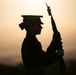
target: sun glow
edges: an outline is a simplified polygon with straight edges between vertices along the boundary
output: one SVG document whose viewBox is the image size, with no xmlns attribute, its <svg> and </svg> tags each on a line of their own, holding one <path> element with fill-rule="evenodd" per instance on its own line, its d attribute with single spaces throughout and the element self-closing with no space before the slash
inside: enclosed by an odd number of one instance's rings
<svg viewBox="0 0 76 75">
<path fill-rule="evenodd" d="M 45 2 L 47 2 L 47 3 L 50 7 L 52 11 L 53 17 L 56 23 L 58 29 L 61 34 L 63 45 L 64 50 L 65 54 L 64 53 L 64 58 L 68 59 L 73 58 L 70 56 L 74 56 L 75 60 L 76 59 L 74 55 L 74 52 L 76 56 L 76 51 L 73 50 L 76 50 L 76 39 L 75 41 L 76 37 L 76 8 L 75 10 L 76 4 L 76 0 L 0 0 L 0 34 L 3 34 L 1 35 L 0 36 L 0 63 L 2 63 L 3 65 L 3 63 L 7 64 L 7 63 L 9 64 L 14 61 L 18 61 L 19 63 L 19 58 L 21 61 L 21 47 L 23 40 L 24 39 L 26 34 L 25 30 L 21 31 L 19 27 L 19 24 L 23 21 L 23 17 L 22 19 L 21 15 L 41 15 L 44 17 L 42 18 L 41 19 L 43 23 L 44 23 L 43 28 L 41 33 L 42 34 L 37 36 L 39 41 L 40 41 L 42 45 L 42 49 L 46 51 L 47 47 L 49 46 L 52 39 L 53 33 L 51 24 L 50 19 L 49 15 L 48 17 L 47 8 Z M 69 53 L 70 51 L 70 55 Z"/>
<path fill-rule="evenodd" d="M 43 1 L 41 0 L 28 0 L 29 2 L 29 3 L 37 5 L 35 4 L 39 4 Z"/>
</svg>

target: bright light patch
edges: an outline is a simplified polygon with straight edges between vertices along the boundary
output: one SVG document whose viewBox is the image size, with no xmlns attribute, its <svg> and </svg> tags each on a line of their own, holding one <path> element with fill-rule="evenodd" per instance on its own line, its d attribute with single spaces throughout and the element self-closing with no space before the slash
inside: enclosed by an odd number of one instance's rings
<svg viewBox="0 0 76 75">
<path fill-rule="evenodd" d="M 30 2 L 28 3 L 35 4 L 39 4 L 43 1 L 41 0 L 27 0 Z"/>
</svg>

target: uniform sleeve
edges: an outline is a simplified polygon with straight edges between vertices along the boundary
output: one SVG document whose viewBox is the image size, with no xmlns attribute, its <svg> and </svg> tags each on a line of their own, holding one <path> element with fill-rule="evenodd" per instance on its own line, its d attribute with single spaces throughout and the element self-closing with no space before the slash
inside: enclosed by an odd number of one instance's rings
<svg viewBox="0 0 76 75">
<path fill-rule="evenodd" d="M 48 48 L 46 53 L 42 50 L 42 46 L 41 46 L 40 42 L 39 42 L 35 39 L 31 39 L 33 38 L 29 39 L 28 39 L 27 43 L 26 48 L 27 51 L 26 51 L 28 59 L 30 60 L 28 61 L 39 67 L 43 67 L 42 68 L 51 64 L 52 64 L 58 60 L 58 57 L 55 53 L 54 51 L 53 54 L 51 50 L 55 49 L 53 47 L 53 46 L 52 42 Z"/>
<path fill-rule="evenodd" d="M 53 40 L 47 49 L 45 57 L 45 64 L 46 62 L 45 66 L 50 65 L 58 61 L 59 61 L 59 57 L 56 53 L 56 50 Z"/>
<path fill-rule="evenodd" d="M 42 60 L 43 61 L 45 56 L 45 52 L 43 51 L 42 50 L 41 44 L 35 39 L 29 39 L 28 43 L 27 44 L 27 54 L 31 62 L 33 62 L 35 64 L 42 64 Z"/>
<path fill-rule="evenodd" d="M 47 49 L 46 54 L 52 54 L 56 52 L 56 48 L 54 42 L 55 41 L 52 41 Z"/>
</svg>

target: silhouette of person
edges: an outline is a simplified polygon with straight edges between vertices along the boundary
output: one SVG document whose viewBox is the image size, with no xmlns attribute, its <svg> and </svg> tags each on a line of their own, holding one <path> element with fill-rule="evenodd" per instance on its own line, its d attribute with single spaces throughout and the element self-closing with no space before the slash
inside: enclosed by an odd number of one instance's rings
<svg viewBox="0 0 76 75">
<path fill-rule="evenodd" d="M 25 67 L 26 67 L 26 75 L 44 75 L 44 73 L 43 68 L 49 65 L 54 63 L 59 60 L 59 57 L 62 56 L 63 56 L 63 51 L 56 51 L 55 43 L 53 39 L 52 40 L 49 46 L 50 47 L 48 47 L 46 52 L 43 51 L 42 48 L 41 44 L 36 37 L 36 35 L 41 34 L 41 29 L 44 27 L 40 26 L 44 24 L 43 23 L 40 18 L 44 16 L 36 15 L 22 15 L 23 19 L 23 22 L 19 24 L 19 26 L 22 30 L 25 29 L 27 33 L 25 38 L 24 39 L 23 44 L 22 42 L 22 47 L 21 51 L 22 55 L 22 59 Z M 54 35 L 53 36 L 54 38 Z"/>
</svg>

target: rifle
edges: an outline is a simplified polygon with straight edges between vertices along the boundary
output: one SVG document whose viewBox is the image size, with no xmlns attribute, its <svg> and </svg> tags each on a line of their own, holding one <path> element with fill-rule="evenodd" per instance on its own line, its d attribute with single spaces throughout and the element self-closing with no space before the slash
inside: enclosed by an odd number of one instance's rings
<svg viewBox="0 0 76 75">
<path fill-rule="evenodd" d="M 51 12 L 50 6 L 47 5 L 47 3 L 46 3 L 47 9 L 49 16 L 51 16 L 52 30 L 53 28 L 54 35 L 53 39 L 54 39 L 57 44 L 58 42 L 58 46 L 56 43 L 57 47 L 57 50 L 63 50 L 62 46 L 61 43 L 62 45 L 61 41 L 61 39 L 62 41 L 61 36 L 57 28 L 54 20 Z M 59 60 L 60 70 L 61 74 L 64 74 L 66 71 L 66 66 L 62 55 L 61 57 L 60 55 Z M 59 44 L 60 44 L 60 45 L 59 46 Z"/>
</svg>

